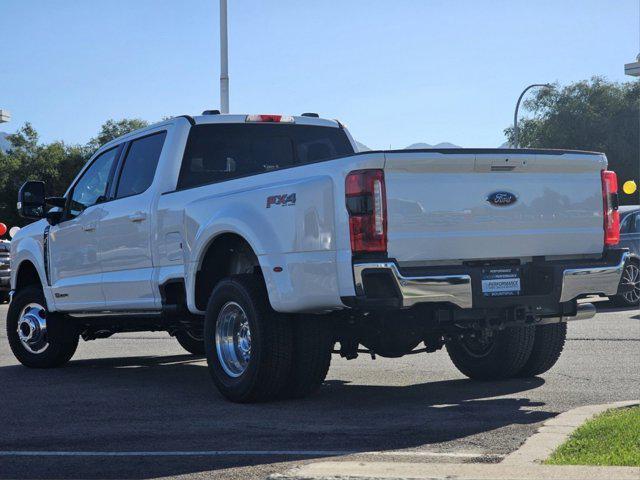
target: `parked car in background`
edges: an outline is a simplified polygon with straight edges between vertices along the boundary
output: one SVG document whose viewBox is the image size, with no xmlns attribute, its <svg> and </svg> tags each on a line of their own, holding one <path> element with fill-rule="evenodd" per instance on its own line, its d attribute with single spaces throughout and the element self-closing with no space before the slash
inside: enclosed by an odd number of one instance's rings
<svg viewBox="0 0 640 480">
<path fill-rule="evenodd" d="M 625 267 L 620 283 L 618 294 L 612 299 L 618 304 L 624 306 L 636 306 L 640 305 L 640 205 L 633 206 L 622 206 L 619 208 L 620 220 L 620 240 L 619 247 L 628 248 L 631 256 Z"/>
<path fill-rule="evenodd" d="M 10 250 L 11 242 L 6 240 L 0 240 L 0 303 L 5 303 L 9 300 L 10 282 L 11 271 L 10 268 Z"/>
</svg>

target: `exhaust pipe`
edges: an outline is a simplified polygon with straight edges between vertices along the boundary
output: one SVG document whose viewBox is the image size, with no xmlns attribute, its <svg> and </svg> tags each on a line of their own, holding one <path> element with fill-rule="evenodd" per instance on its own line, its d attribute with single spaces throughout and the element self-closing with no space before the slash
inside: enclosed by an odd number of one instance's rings
<svg viewBox="0 0 640 480">
<path fill-rule="evenodd" d="M 592 318 L 597 314 L 596 307 L 591 303 L 582 303 L 577 305 L 577 311 L 575 316 L 550 317 L 541 319 L 542 320 L 535 325 L 540 325 L 558 323 L 573 321 L 583 320 L 587 320 Z"/>
</svg>

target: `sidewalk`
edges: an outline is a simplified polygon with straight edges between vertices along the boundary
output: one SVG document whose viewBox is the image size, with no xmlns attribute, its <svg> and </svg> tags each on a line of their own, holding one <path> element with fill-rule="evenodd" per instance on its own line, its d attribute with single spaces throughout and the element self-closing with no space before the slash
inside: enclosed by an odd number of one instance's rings
<svg viewBox="0 0 640 480">
<path fill-rule="evenodd" d="M 348 479 L 371 480 L 476 480 L 638 480 L 640 476 L 640 468 L 630 467 L 553 466 L 533 465 L 469 464 L 400 463 L 392 462 L 372 462 L 331 461 L 314 463 L 292 470 L 282 475 L 271 475 L 270 480 L 344 480 Z"/>
</svg>

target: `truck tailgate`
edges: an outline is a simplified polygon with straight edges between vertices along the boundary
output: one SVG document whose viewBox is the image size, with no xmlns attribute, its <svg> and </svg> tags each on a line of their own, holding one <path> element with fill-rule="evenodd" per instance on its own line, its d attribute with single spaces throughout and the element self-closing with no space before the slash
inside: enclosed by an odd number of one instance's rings
<svg viewBox="0 0 640 480">
<path fill-rule="evenodd" d="M 387 152 L 384 168 L 388 211 L 388 256 L 402 262 L 420 264 L 425 262 L 571 255 L 601 253 L 603 249 L 603 202 L 600 170 L 606 169 L 606 158 L 602 154 L 549 152 L 545 153 L 503 151 L 487 153 L 476 153 L 457 150 L 450 153 L 426 151 Z"/>
</svg>

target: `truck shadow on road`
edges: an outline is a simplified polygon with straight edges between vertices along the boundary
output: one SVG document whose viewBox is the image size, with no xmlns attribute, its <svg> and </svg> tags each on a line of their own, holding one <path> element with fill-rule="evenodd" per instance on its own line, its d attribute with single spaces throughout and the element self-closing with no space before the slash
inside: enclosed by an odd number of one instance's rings
<svg viewBox="0 0 640 480">
<path fill-rule="evenodd" d="M 5 451 L 213 451 L 321 451 L 311 455 L 249 455 L 169 457 L 0 457 L 0 478 L 150 478 L 245 466 L 268 465 L 277 462 L 326 457 L 333 452 L 363 452 L 425 447 L 432 449 L 507 452 L 512 444 L 524 440 L 536 424 L 556 414 L 542 410 L 545 404 L 528 399 L 525 395 L 545 383 L 541 378 L 488 382 L 478 382 L 461 379 L 391 386 L 357 384 L 334 380 L 328 381 L 317 395 L 307 399 L 252 405 L 237 405 L 225 401 L 213 387 L 202 359 L 187 355 L 116 358 L 72 361 L 67 368 L 44 371 L 15 366 L 0 367 L 0 382 L 4 387 L 3 407 L 0 411 L 0 450 Z M 22 414 L 26 404 L 30 415 Z"/>
</svg>

